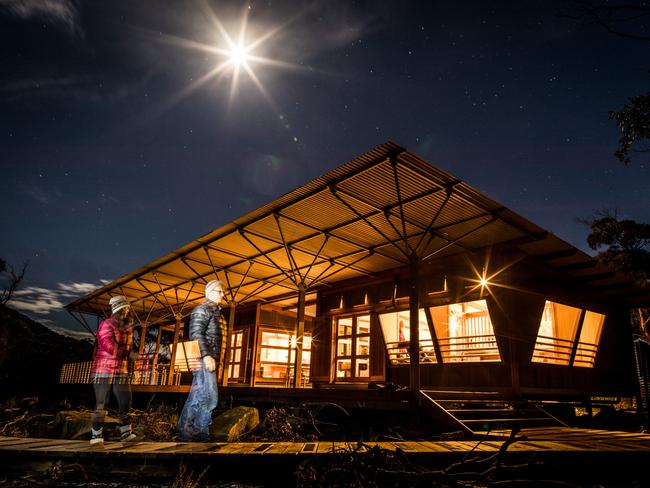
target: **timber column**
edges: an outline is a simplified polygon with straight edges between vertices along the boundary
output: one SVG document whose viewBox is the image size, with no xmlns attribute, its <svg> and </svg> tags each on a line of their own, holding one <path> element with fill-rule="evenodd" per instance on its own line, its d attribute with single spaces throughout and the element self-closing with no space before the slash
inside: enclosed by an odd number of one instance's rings
<svg viewBox="0 0 650 488">
<path fill-rule="evenodd" d="M 420 389 L 419 346 L 419 299 L 420 295 L 418 273 L 420 261 L 416 255 L 412 254 L 409 260 L 409 328 L 410 332 L 409 349 L 410 365 L 409 384 L 413 397 L 414 405 Z"/>
<path fill-rule="evenodd" d="M 180 314 L 175 314 L 175 320 L 176 318 L 174 333 L 170 362 L 170 366 L 167 385 L 173 385 L 174 367 L 174 362 L 179 338 L 181 329 L 181 318 L 182 318 Z"/>
<path fill-rule="evenodd" d="M 223 347 L 223 337 L 222 340 L 223 356 L 220 361 L 220 365 L 216 365 L 218 369 L 223 364 L 222 369 L 220 385 L 223 386 L 228 386 L 229 366 L 231 350 L 231 339 L 233 336 L 235 317 L 235 312 L 237 303 L 234 299 L 227 303 L 229 304 L 229 310 L 228 327 L 225 342 L 225 347 Z"/>
<path fill-rule="evenodd" d="M 294 374 L 292 386 L 297 389 L 301 385 L 302 371 L 303 338 L 305 325 L 305 312 L 306 290 L 307 288 L 304 282 L 301 282 L 298 287 L 299 291 L 298 299 L 297 320 L 295 332 L 296 346 L 296 353 L 294 365 Z"/>
</svg>

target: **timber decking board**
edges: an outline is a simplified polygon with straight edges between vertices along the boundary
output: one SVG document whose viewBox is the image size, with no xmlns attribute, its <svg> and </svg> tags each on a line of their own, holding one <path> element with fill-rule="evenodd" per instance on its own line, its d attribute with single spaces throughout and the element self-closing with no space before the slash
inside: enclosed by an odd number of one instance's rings
<svg viewBox="0 0 650 488">
<path fill-rule="evenodd" d="M 304 443 L 290 443 L 290 444 L 286 449 L 283 454 L 292 454 L 297 455 L 301 452 L 303 447 L 304 447 Z"/>
<path fill-rule="evenodd" d="M 269 449 L 264 452 L 266 454 L 284 454 L 292 443 L 286 442 L 277 442 L 272 444 L 272 445 Z"/>
<path fill-rule="evenodd" d="M 199 455 L 209 456 L 250 455 L 276 456 L 285 455 L 312 455 L 343 451 L 365 451 L 376 445 L 393 451 L 399 449 L 410 454 L 488 452 L 497 452 L 503 444 L 503 440 L 485 439 L 454 441 L 410 441 L 368 442 L 360 446 L 355 442 L 261 442 L 239 443 L 211 442 L 199 443 L 161 442 L 144 442 L 126 443 L 111 441 L 102 446 L 91 446 L 87 441 L 56 439 L 37 439 L 0 437 L 0 452 L 7 454 L 11 452 L 53 457 L 58 455 L 103 456 L 124 456 L 150 458 Z M 546 428 L 525 429 L 519 432 L 517 440 L 508 447 L 509 451 L 524 452 L 564 452 L 587 453 L 591 452 L 650 453 L 650 434 L 584 429 L 550 427 Z"/>
</svg>

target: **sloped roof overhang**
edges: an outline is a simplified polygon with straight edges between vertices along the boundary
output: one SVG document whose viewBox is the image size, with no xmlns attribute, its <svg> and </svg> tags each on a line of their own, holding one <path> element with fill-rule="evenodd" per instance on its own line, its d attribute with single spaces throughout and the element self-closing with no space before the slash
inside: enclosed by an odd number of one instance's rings
<svg viewBox="0 0 650 488">
<path fill-rule="evenodd" d="M 465 252 L 472 252 L 492 246 L 514 246 L 554 269 L 587 283 L 595 290 L 601 289 L 615 300 L 633 305 L 650 302 L 650 297 L 623 276 L 448 174 L 394 143 L 387 142 L 318 178 L 67 305 L 69 311 L 106 315 L 110 297 L 116 294 L 126 295 L 141 322 L 162 323 L 187 314 L 204 297 L 202 284 L 216 278 L 226 283 L 230 300 L 239 304 L 284 299 L 297 295 L 301 287 L 311 293 L 336 282 L 405 266 L 412 260 L 424 260 Z"/>
</svg>

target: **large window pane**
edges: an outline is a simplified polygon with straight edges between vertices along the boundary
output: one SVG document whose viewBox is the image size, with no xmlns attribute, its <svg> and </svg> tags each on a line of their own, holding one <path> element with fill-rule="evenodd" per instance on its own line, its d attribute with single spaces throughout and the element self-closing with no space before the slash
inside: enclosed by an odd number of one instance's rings
<svg viewBox="0 0 650 488">
<path fill-rule="evenodd" d="M 581 313 L 581 309 L 553 302 L 547 300 L 540 323 L 536 344 L 533 355 L 532 362 L 539 362 L 563 365 L 569 365 L 575 337 Z"/>
<path fill-rule="evenodd" d="M 295 336 L 288 332 L 266 330 L 262 330 L 261 333 L 259 363 L 257 369 L 256 382 L 260 384 L 281 383 L 287 386 L 293 377 L 296 354 L 296 343 Z M 302 373 L 303 382 L 307 383 L 309 376 L 309 366 L 311 357 L 310 353 L 311 343 L 311 334 L 306 332 L 303 338 Z"/>
<path fill-rule="evenodd" d="M 501 360 L 488 309 L 486 300 L 475 301 L 445 305 L 430 308 L 434 328 L 438 341 L 443 362 L 493 362 Z"/>
<path fill-rule="evenodd" d="M 589 367 L 594 367 L 596 355 L 605 318 L 605 315 L 586 310 L 574 361 L 574 366 Z"/>
<path fill-rule="evenodd" d="M 403 311 L 387 313 L 379 315 L 380 322 L 385 341 L 390 362 L 395 365 L 402 364 L 409 364 L 410 318 L 410 313 L 407 309 Z M 418 323 L 420 350 L 420 363 L 429 363 L 436 362 L 435 354 L 430 330 L 426 318 L 425 311 L 420 308 L 418 318 Z"/>
</svg>

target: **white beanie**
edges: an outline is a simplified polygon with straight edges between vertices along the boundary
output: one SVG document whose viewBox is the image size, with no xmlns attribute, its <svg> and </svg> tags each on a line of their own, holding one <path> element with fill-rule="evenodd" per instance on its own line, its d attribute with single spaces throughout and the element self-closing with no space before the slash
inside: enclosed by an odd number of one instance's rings
<svg viewBox="0 0 650 488">
<path fill-rule="evenodd" d="M 130 306 L 125 297 L 117 295 L 111 298 L 109 302 L 112 310 L 113 315 L 119 311 Z"/>
<path fill-rule="evenodd" d="M 205 287 L 205 294 L 206 298 L 207 298 L 209 294 L 217 288 L 222 288 L 220 289 L 224 290 L 224 286 L 222 282 L 219 280 L 215 280 L 208 282 Z"/>
</svg>

